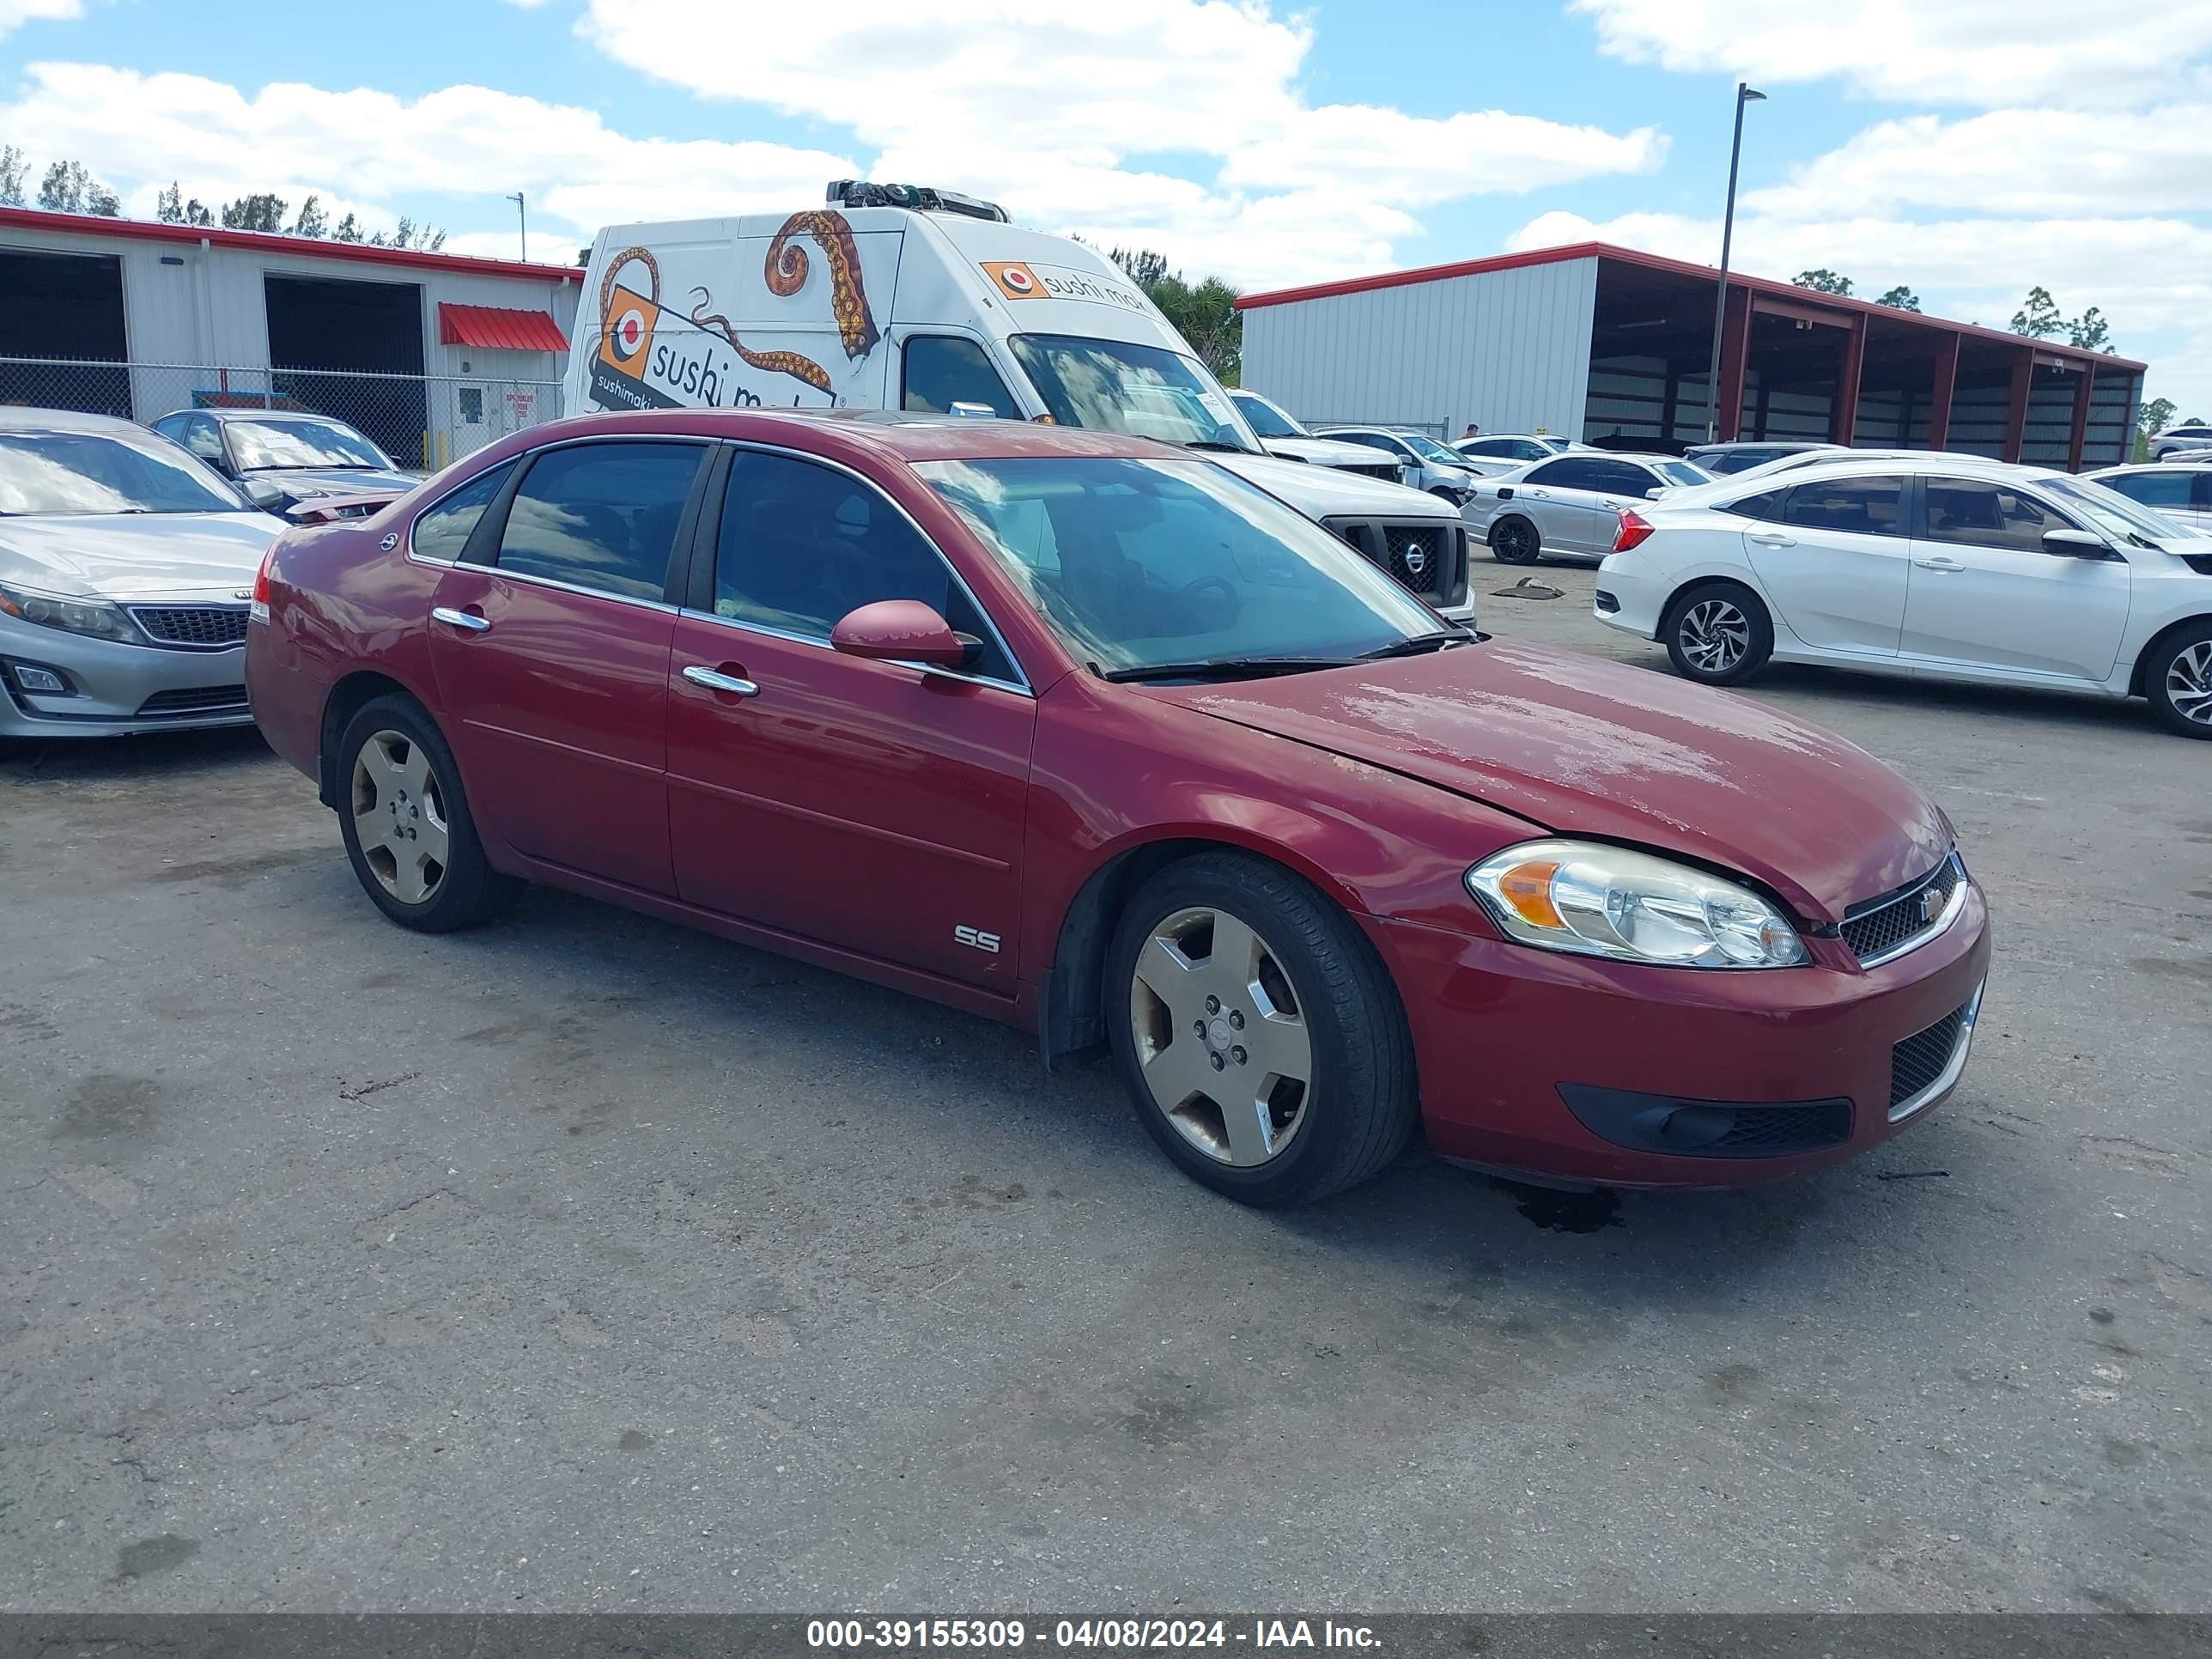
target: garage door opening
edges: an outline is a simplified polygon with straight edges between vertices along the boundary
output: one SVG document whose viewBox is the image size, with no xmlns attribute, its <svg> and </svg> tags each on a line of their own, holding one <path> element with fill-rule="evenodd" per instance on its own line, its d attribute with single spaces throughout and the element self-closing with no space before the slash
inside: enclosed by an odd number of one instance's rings
<svg viewBox="0 0 2212 1659">
<path fill-rule="evenodd" d="M 0 404 L 63 408 L 128 419 L 132 416 L 128 372 L 121 364 L 128 356 L 119 257 L 26 251 L 0 250 Z"/>
<path fill-rule="evenodd" d="M 311 410 L 355 424 L 403 466 L 424 466 L 427 418 L 422 294 L 418 285 L 269 275 L 264 278 L 274 393 L 287 406 Z"/>
</svg>

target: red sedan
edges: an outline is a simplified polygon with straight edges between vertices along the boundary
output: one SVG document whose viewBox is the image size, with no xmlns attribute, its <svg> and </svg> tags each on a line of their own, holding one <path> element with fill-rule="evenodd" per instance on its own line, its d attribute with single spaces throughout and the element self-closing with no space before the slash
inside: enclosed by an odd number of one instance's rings
<svg viewBox="0 0 2212 1659">
<path fill-rule="evenodd" d="M 439 932 L 485 921 L 532 880 L 613 901 L 1037 1030 L 1046 1061 L 1107 1047 L 1158 1144 L 1196 1179 L 1255 1204 L 1310 1200 L 1379 1171 L 1420 1128 L 1438 1153 L 1482 1167 L 1587 1183 L 1711 1186 L 1786 1175 L 1862 1152 L 1923 1115 L 1956 1085 L 1989 962 L 1986 912 L 1942 811 L 1905 781 L 1838 737 L 1756 703 L 1623 666 L 1479 637 L 1447 624 L 1333 535 L 1199 454 L 1103 433 L 893 415 L 674 410 L 561 422 L 504 440 L 371 516 L 287 532 L 262 570 L 246 649 L 252 710 L 276 751 L 318 781 L 368 896 L 399 925 Z"/>
</svg>

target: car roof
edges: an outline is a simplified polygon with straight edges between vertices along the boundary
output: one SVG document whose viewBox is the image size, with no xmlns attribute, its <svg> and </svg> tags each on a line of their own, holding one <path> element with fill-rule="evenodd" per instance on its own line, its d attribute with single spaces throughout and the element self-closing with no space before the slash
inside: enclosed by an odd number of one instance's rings
<svg viewBox="0 0 2212 1659">
<path fill-rule="evenodd" d="M 1778 450 L 1790 453 L 1831 449 L 1843 450 L 1845 447 L 1822 441 L 1756 440 L 1736 440 L 1691 445 L 1692 451 L 1729 451 L 1755 448 Z"/>
<path fill-rule="evenodd" d="M 816 449 L 828 454 L 849 448 L 907 463 L 936 460 L 1036 458 L 1062 456 L 1191 459 L 1194 452 L 1153 440 L 1109 432 L 1036 422 L 888 410 L 673 409 L 601 413 L 564 418 L 517 433 L 495 447 L 502 455 L 599 434 L 658 434 L 726 438 Z"/>
<path fill-rule="evenodd" d="M 1850 451 L 1782 471 L 1750 478 L 1741 475 L 1717 478 L 1706 490 L 1736 486 L 1753 494 L 1836 477 L 1850 477 L 1863 470 L 1893 471 L 1900 460 L 1912 461 L 1917 469 L 1932 465 L 1944 473 L 2028 478 L 2039 482 L 2069 476 L 2058 468 L 2001 461 L 1996 459 L 1951 452 L 1919 451 Z"/>
<path fill-rule="evenodd" d="M 250 420 L 258 422 L 292 421 L 311 421 L 348 427 L 351 424 L 342 418 L 308 410 L 227 406 L 173 410 L 170 414 L 199 414 L 222 422 L 235 420 Z M 158 418 L 170 418 L 166 415 Z"/>
<path fill-rule="evenodd" d="M 148 436 L 146 429 L 131 422 L 113 416 L 61 409 L 0 405 L 0 431 L 94 433 L 113 436 Z"/>
<path fill-rule="evenodd" d="M 2178 456 L 2168 460 L 2143 463 L 2128 463 L 2094 470 L 2082 475 L 2090 478 L 2148 472 L 2180 471 L 2191 472 L 2212 471 L 2212 457 L 2194 460 Z"/>
</svg>

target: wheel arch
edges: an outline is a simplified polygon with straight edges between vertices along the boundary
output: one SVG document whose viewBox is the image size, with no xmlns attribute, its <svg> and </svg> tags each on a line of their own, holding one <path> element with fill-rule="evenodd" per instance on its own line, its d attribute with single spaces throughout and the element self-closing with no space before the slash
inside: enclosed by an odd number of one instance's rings
<svg viewBox="0 0 2212 1659">
<path fill-rule="evenodd" d="M 325 698 L 319 729 L 317 777 L 320 803 L 334 811 L 339 810 L 342 799 L 339 781 L 341 762 L 336 749 L 347 725 L 364 705 L 381 695 L 404 695 L 428 713 L 428 705 L 415 690 L 381 671 L 363 669 L 347 673 L 334 683 Z"/>
<path fill-rule="evenodd" d="M 1363 913 L 1365 908 L 1345 884 L 1292 847 L 1220 825 L 1187 825 L 1162 829 L 1105 849 L 1061 912 L 1054 936 L 1053 962 L 1038 975 L 1037 1020 L 1041 1054 L 1046 1066 L 1102 1048 L 1108 1041 L 1104 1001 L 1106 959 L 1119 919 L 1139 889 L 1162 869 L 1207 853 L 1239 853 L 1273 864 L 1299 878 L 1351 916 Z"/>
<path fill-rule="evenodd" d="M 1492 538 L 1499 526 L 1509 522 L 1517 522 L 1526 526 L 1537 539 L 1540 548 L 1542 542 L 1541 531 L 1532 518 L 1525 512 L 1508 507 L 1494 514 L 1484 532 L 1484 544 L 1492 546 Z"/>
<path fill-rule="evenodd" d="M 2131 696 L 2148 696 L 2148 674 L 2154 657 L 2172 638 L 2190 629 L 2212 624 L 2212 611 L 2179 617 L 2159 629 L 2139 648 L 2130 674 L 2128 694 Z"/>
</svg>

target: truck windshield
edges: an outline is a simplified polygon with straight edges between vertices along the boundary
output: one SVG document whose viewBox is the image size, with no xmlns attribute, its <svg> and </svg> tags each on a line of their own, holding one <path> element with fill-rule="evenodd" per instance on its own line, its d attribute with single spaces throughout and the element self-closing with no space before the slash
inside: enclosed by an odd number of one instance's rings
<svg viewBox="0 0 2212 1659">
<path fill-rule="evenodd" d="M 1196 361 L 1162 347 L 1078 337 L 1018 334 L 1011 338 L 1014 355 L 1058 425 L 1113 431 L 1178 444 L 1262 453 L 1230 398 Z"/>
<path fill-rule="evenodd" d="M 923 462 L 915 469 L 960 514 L 1078 658 L 1114 676 L 1207 678 L 1212 665 L 1235 676 L 1301 670 L 1388 653 L 1442 637 L 1438 618 L 1335 536 L 1227 470 L 1206 461 L 1068 456 Z"/>
</svg>

